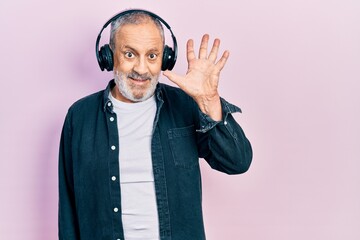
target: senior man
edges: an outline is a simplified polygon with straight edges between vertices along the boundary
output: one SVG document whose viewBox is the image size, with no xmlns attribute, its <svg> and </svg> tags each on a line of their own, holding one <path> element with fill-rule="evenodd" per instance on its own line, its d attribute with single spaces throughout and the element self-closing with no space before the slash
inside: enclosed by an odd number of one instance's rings
<svg viewBox="0 0 360 240">
<path fill-rule="evenodd" d="M 202 39 L 198 56 L 194 52 L 193 40 L 187 41 L 187 52 L 188 70 L 184 76 L 176 74 L 171 70 L 176 60 L 176 40 L 168 24 L 158 16 L 145 10 L 128 10 L 109 20 L 111 27 L 110 44 L 100 49 L 98 59 L 101 69 L 114 70 L 114 79 L 110 81 L 105 89 L 79 100 L 70 107 L 65 120 L 61 138 L 59 160 L 59 239 L 64 240 L 196 240 L 205 239 L 201 199 L 201 179 L 199 165 L 199 158 L 204 158 L 213 169 L 229 174 L 238 174 L 247 171 L 253 158 L 251 146 L 243 131 L 230 114 L 241 110 L 220 97 L 218 91 L 219 76 L 229 56 L 229 52 L 225 51 L 217 61 L 220 39 L 215 39 L 208 55 L 208 47 L 209 36 L 205 34 Z M 174 50 L 166 45 L 162 23 L 170 30 L 173 38 Z M 163 75 L 180 87 L 176 88 L 157 82 L 163 69 Z"/>
</svg>

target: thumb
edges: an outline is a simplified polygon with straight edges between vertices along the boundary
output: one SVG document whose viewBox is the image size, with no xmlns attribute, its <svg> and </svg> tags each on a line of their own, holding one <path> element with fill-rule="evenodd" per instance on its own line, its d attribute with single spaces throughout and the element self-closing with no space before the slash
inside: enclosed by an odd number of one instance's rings
<svg viewBox="0 0 360 240">
<path fill-rule="evenodd" d="M 173 72 L 168 70 L 167 70 L 163 72 L 164 77 L 165 76 L 171 81 L 178 85 L 178 82 L 182 81 L 181 80 L 181 76 L 180 76 Z"/>
</svg>

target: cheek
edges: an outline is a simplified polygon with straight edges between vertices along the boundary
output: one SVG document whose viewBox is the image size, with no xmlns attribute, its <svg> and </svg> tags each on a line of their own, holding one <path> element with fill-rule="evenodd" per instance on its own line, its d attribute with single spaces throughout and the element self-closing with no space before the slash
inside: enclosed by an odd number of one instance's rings
<svg viewBox="0 0 360 240">
<path fill-rule="evenodd" d="M 161 71 L 161 61 L 157 61 L 159 62 L 152 64 L 149 66 L 149 70 L 151 74 L 151 75 L 155 76 L 153 75 L 159 75 Z"/>
<path fill-rule="evenodd" d="M 114 64 L 114 65 L 113 69 L 122 72 L 127 72 L 131 71 L 132 67 L 133 64 L 128 61 L 127 62 L 125 58 L 124 60 L 124 56 L 123 56 L 118 52 L 117 51 L 114 55 L 114 60 L 113 58 Z"/>
<path fill-rule="evenodd" d="M 115 59 L 114 60 L 114 70 L 117 70 L 121 72 L 129 72 L 131 71 L 133 67 L 133 63 L 132 63 L 121 58 L 117 58 Z"/>
</svg>

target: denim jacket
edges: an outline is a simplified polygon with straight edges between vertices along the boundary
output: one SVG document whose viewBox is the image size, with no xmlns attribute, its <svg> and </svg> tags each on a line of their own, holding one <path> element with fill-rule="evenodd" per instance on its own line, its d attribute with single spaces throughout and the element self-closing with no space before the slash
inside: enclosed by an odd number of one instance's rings
<svg viewBox="0 0 360 240">
<path fill-rule="evenodd" d="M 241 112 L 239 108 L 221 99 L 223 114 L 223 121 L 216 122 L 200 111 L 194 100 L 186 94 L 182 90 L 159 83 L 155 91 L 157 106 L 157 110 L 154 123 L 151 146 L 152 162 L 159 221 L 159 231 L 161 240 L 200 240 L 205 239 L 205 235 L 202 212 L 201 179 L 199 165 L 199 158 L 204 158 L 212 168 L 228 174 L 238 174 L 247 171 L 252 159 L 252 151 L 251 146 L 240 126 L 236 122 L 230 113 Z M 112 79 L 105 90 L 98 92 L 79 100 L 70 107 L 66 117 L 62 132 L 60 145 L 59 162 L 59 240 L 124 240 L 124 236 L 121 215 L 121 195 L 119 179 L 119 152 L 121 148 L 119 144 L 117 125 L 117 117 L 113 110 L 113 106 L 108 97 L 109 93 L 115 84 Z"/>
</svg>

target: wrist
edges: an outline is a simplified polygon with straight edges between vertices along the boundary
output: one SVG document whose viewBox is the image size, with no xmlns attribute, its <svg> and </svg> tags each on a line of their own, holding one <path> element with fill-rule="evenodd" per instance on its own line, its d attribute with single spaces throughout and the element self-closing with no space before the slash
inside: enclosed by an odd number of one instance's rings
<svg viewBox="0 0 360 240">
<path fill-rule="evenodd" d="M 222 119 L 222 109 L 221 104 L 220 97 L 217 93 L 216 95 L 210 97 L 208 96 L 202 97 L 194 100 L 196 101 L 198 105 L 200 110 L 205 114 L 207 115 L 215 121 L 221 121 Z"/>
</svg>

